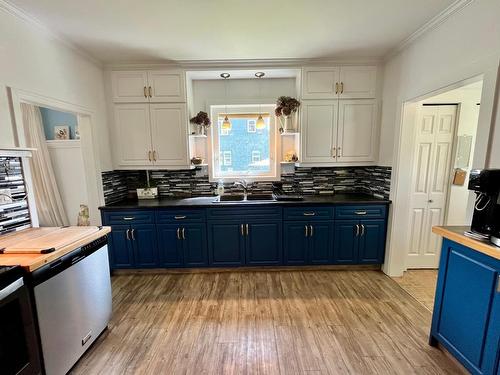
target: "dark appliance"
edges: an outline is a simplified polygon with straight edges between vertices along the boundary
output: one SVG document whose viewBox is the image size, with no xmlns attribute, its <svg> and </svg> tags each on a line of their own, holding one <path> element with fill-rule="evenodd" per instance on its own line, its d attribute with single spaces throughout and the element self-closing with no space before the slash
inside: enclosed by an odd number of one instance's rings
<svg viewBox="0 0 500 375">
<path fill-rule="evenodd" d="M 500 169 L 484 169 L 482 170 L 472 170 L 470 174 L 468 189 L 472 190 L 476 193 L 476 197 L 471 227 L 471 232 L 482 236 L 500 247 Z"/>
<path fill-rule="evenodd" d="M 0 266 L 0 374 L 13 375 L 41 374 L 41 365 L 40 361 L 38 340 L 30 298 L 29 291 L 24 282 L 22 267 L 16 266 Z"/>
</svg>

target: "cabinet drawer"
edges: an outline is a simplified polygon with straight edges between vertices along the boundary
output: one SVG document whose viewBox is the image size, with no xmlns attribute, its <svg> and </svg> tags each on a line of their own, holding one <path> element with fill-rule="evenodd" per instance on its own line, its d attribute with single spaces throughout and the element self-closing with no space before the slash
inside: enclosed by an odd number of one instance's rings
<svg viewBox="0 0 500 375">
<path fill-rule="evenodd" d="M 386 206 L 380 205 L 360 205 L 358 206 L 340 206 L 336 208 L 335 217 L 338 219 L 359 219 L 370 218 L 368 219 L 377 218 L 385 218 L 386 214 Z"/>
<path fill-rule="evenodd" d="M 154 223 L 154 211 L 119 211 L 112 211 L 104 213 L 104 220 L 106 225 L 121 224 L 150 224 Z"/>
<path fill-rule="evenodd" d="M 281 208 L 277 207 L 257 207 L 253 208 L 247 207 L 239 208 L 241 207 L 223 207 L 219 208 L 212 208 L 207 210 L 207 218 L 210 220 L 228 220 L 241 222 L 247 220 L 260 220 L 281 219 L 282 215 Z"/>
<path fill-rule="evenodd" d="M 193 222 L 204 222 L 206 217 L 204 209 L 188 210 L 181 210 L 178 209 L 174 210 L 159 210 L 157 213 L 157 223 L 161 224 L 166 223 Z"/>
<path fill-rule="evenodd" d="M 334 215 L 334 207 L 317 207 L 311 206 L 309 207 L 300 207 L 284 208 L 284 220 L 307 220 L 309 221 L 314 220 L 324 220 L 333 219 Z"/>
</svg>

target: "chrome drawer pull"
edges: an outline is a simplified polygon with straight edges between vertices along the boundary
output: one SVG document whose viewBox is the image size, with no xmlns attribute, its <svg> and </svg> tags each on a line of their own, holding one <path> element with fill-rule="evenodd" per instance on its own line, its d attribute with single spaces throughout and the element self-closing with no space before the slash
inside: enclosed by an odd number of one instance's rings
<svg viewBox="0 0 500 375">
<path fill-rule="evenodd" d="M 313 237 L 314 234 L 313 227 L 312 225 L 308 226 L 310 227 L 310 237 Z"/>
<path fill-rule="evenodd" d="M 355 214 L 358 215 L 365 215 L 368 213 L 365 211 L 355 211 Z"/>
<path fill-rule="evenodd" d="M 308 226 L 306 225 L 304 226 L 305 230 L 305 237 L 308 237 Z"/>
<path fill-rule="evenodd" d="M 186 239 L 185 232 L 185 228 L 182 228 L 182 239 L 185 240 Z"/>
<path fill-rule="evenodd" d="M 135 229 L 131 229 L 131 234 L 132 240 L 136 241 L 134 240 L 136 240 L 135 235 Z"/>
<path fill-rule="evenodd" d="M 177 228 L 177 239 L 180 240 L 180 228 Z"/>
<path fill-rule="evenodd" d="M 130 240 L 130 236 L 129 235 L 130 229 L 127 229 L 126 232 L 126 239 L 129 240 Z"/>
<path fill-rule="evenodd" d="M 364 236 L 365 232 L 365 228 L 364 224 L 361 224 L 361 236 Z"/>
<path fill-rule="evenodd" d="M 315 216 L 315 212 L 304 212 L 303 215 L 306 216 Z"/>
<path fill-rule="evenodd" d="M 358 224 L 356 224 L 356 237 L 358 237 L 360 233 L 360 228 Z"/>
<path fill-rule="evenodd" d="M 133 220 L 136 218 L 134 217 L 123 217 L 123 220 L 127 220 L 128 221 Z"/>
<path fill-rule="evenodd" d="M 179 220 L 186 219 L 187 216 L 174 216 L 174 218 L 175 220 Z"/>
<path fill-rule="evenodd" d="M 244 226 L 242 223 L 240 226 L 241 231 L 241 235 L 244 236 Z"/>
</svg>

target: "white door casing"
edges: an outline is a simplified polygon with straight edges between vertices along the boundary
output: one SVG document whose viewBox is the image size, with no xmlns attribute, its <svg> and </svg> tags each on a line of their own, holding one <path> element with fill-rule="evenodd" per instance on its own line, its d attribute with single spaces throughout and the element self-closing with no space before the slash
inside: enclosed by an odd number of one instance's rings
<svg viewBox="0 0 500 375">
<path fill-rule="evenodd" d="M 414 157 L 412 176 L 410 207 L 410 218 L 408 231 L 409 237 L 409 244 L 406 264 L 406 268 L 438 268 L 441 239 L 431 232 L 432 226 L 444 224 L 444 220 L 451 173 L 451 163 L 457 113 L 457 105 L 440 105 L 438 106 L 422 106 L 416 122 Z"/>
</svg>

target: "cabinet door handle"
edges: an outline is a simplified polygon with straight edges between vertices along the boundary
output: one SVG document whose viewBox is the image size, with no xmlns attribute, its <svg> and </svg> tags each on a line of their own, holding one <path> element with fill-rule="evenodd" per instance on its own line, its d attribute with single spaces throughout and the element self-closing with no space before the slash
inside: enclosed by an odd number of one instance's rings
<svg viewBox="0 0 500 375">
<path fill-rule="evenodd" d="M 337 157 L 341 157 L 341 147 L 338 147 L 337 150 Z"/>
<path fill-rule="evenodd" d="M 358 237 L 360 232 L 360 228 L 358 224 L 356 224 L 356 237 Z"/>
<path fill-rule="evenodd" d="M 148 87 L 144 86 L 144 91 L 143 89 L 144 95 L 144 97 L 147 98 L 148 96 L 147 92 L 147 88 Z"/>
<path fill-rule="evenodd" d="M 314 233 L 313 226 L 312 225 L 308 226 L 310 227 L 310 237 L 313 237 Z"/>
<path fill-rule="evenodd" d="M 156 161 L 157 161 L 157 154 L 156 150 L 153 150 L 153 160 Z"/>
<path fill-rule="evenodd" d="M 496 293 L 500 293 L 500 276 L 499 274 L 498 278 L 496 291 L 498 292 Z"/>
<path fill-rule="evenodd" d="M 355 214 L 358 215 L 366 215 L 367 213 L 367 211 L 355 211 Z"/>
<path fill-rule="evenodd" d="M 180 228 L 177 228 L 177 239 L 180 240 L 181 239 L 180 236 Z"/>
<path fill-rule="evenodd" d="M 304 212 L 303 215 L 306 216 L 315 216 L 315 212 Z"/>
<path fill-rule="evenodd" d="M 365 228 L 364 224 L 361 224 L 361 236 L 364 236 L 365 232 Z"/>
<path fill-rule="evenodd" d="M 135 235 L 135 229 L 131 229 L 131 234 L 132 240 L 136 241 L 134 240 L 136 240 Z"/>
<path fill-rule="evenodd" d="M 185 232 L 185 228 L 182 228 L 182 239 L 185 240 L 186 239 Z"/>
<path fill-rule="evenodd" d="M 123 220 L 130 221 L 135 219 L 135 217 L 123 217 Z"/>
<path fill-rule="evenodd" d="M 305 237 L 308 237 L 308 226 L 306 225 L 304 226 L 305 230 Z"/>
<path fill-rule="evenodd" d="M 148 158 L 151 163 L 152 160 L 152 152 L 150 151 L 148 151 Z"/>
<path fill-rule="evenodd" d="M 149 95 L 149 97 L 152 98 L 152 88 L 153 87 L 149 86 L 149 91 L 148 89 Z"/>
<path fill-rule="evenodd" d="M 126 232 L 126 239 L 129 240 L 130 240 L 130 238 L 129 233 L 130 229 L 127 229 Z"/>
<path fill-rule="evenodd" d="M 180 216 L 174 216 L 174 217 L 175 220 L 179 220 L 186 219 L 187 216 L 183 215 L 182 216 L 178 215 Z"/>
<path fill-rule="evenodd" d="M 344 85 L 342 81 L 340 84 L 341 89 L 340 90 L 341 95 L 342 94 L 344 90 Z"/>
<path fill-rule="evenodd" d="M 338 94 L 339 84 L 337 81 L 335 84 L 335 94 Z"/>
<path fill-rule="evenodd" d="M 333 147 L 331 153 L 331 155 L 334 159 L 336 156 L 336 147 Z"/>
<path fill-rule="evenodd" d="M 246 224 L 246 234 L 248 237 L 249 233 L 249 224 Z"/>
<path fill-rule="evenodd" d="M 244 230 L 244 224 L 241 224 L 240 227 L 241 231 L 241 235 L 244 236 L 245 235 Z"/>
</svg>

